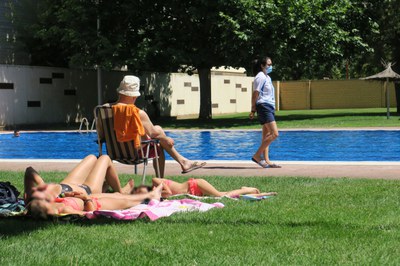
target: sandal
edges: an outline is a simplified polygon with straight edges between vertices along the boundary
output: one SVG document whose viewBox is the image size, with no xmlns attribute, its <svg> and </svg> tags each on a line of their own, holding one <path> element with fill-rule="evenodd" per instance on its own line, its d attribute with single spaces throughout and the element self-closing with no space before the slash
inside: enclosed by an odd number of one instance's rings
<svg viewBox="0 0 400 266">
<path fill-rule="evenodd" d="M 267 164 L 267 168 L 281 168 L 283 167 L 274 163 L 272 164 Z"/>
<path fill-rule="evenodd" d="M 257 162 L 257 160 L 253 157 L 252 156 L 251 160 L 263 168 L 267 168 L 270 166 L 264 161 L 266 160 L 261 160 Z"/>
<path fill-rule="evenodd" d="M 206 162 L 204 162 L 200 163 L 196 161 L 197 162 L 193 162 L 189 168 L 185 170 L 182 170 L 182 174 L 185 174 L 197 169 L 202 168 L 205 164 L 206 166 Z"/>
</svg>

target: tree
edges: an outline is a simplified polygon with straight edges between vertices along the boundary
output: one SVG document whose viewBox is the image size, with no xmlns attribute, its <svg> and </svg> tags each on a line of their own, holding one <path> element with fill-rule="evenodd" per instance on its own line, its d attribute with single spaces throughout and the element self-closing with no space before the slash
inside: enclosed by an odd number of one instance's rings
<svg viewBox="0 0 400 266">
<path fill-rule="evenodd" d="M 275 72 L 280 79 L 292 79 L 296 80 L 305 78 L 312 79 L 332 76 L 331 72 L 334 67 L 341 64 L 343 60 L 347 59 L 351 53 L 363 53 L 369 48 L 365 41 L 360 35 L 356 25 L 350 19 L 349 13 L 353 8 L 352 1 L 348 0 L 337 1 L 323 0 L 310 1 L 304 0 L 295 1 L 285 0 L 275 0 L 272 23 L 274 35 L 272 35 L 274 56 L 279 61 Z"/>
<path fill-rule="evenodd" d="M 170 71 L 180 69 L 190 74 L 195 70 L 199 72 L 201 100 L 199 119 L 211 119 L 211 90 L 210 71 L 212 67 L 230 66 L 239 67 L 247 64 L 259 52 L 255 49 L 264 49 L 261 41 L 269 36 L 266 30 L 267 21 L 262 15 L 266 7 L 264 1 L 237 0 L 223 1 L 180 1 L 176 0 L 166 1 L 138 1 L 122 0 L 118 1 L 38 0 L 36 5 L 39 12 L 35 21 L 23 27 L 21 32 L 33 32 L 27 44 L 37 43 L 38 49 L 31 54 L 44 55 L 46 50 L 56 51 L 57 57 L 40 57 L 32 63 L 55 65 L 83 66 L 90 67 L 97 65 L 110 68 L 127 64 L 131 70 Z M 99 16 L 101 22 L 100 33 L 96 28 L 96 21 Z"/>
<path fill-rule="evenodd" d="M 366 39 L 376 38 L 373 9 L 380 4 L 373 4 L 372 0 L 342 0 L 338 1 L 322 0 L 309 1 L 305 0 L 292 1 L 288 0 L 189 0 L 185 1 L 175 0 L 164 1 L 158 0 L 118 0 L 114 1 L 94 0 L 89 1 L 73 0 L 21 0 L 16 3 L 27 3 L 34 6 L 35 14 L 28 25 L 20 23 L 21 31 L 20 37 L 31 49 L 34 64 L 44 64 L 52 66 L 68 66 L 113 68 L 127 65 L 131 71 L 175 71 L 179 69 L 190 74 L 197 69 L 200 80 L 200 102 L 199 119 L 212 119 L 210 71 L 212 67 L 221 67 L 226 66 L 250 68 L 250 63 L 256 56 L 268 54 L 273 57 L 275 65 L 274 78 L 285 79 L 321 78 L 325 76 L 332 76 L 332 70 L 341 66 L 346 59 L 360 62 L 369 49 Z M 99 31 L 96 27 L 97 19 L 101 23 Z M 24 19 L 20 14 L 20 21 Z"/>
<path fill-rule="evenodd" d="M 143 42 L 146 49 L 145 63 L 149 69 L 172 70 L 180 69 L 190 74 L 195 70 L 198 71 L 200 82 L 200 102 L 199 119 L 211 119 L 211 81 L 210 76 L 212 67 L 232 66 L 239 67 L 247 64 L 256 52 L 256 45 L 267 36 L 260 35 L 260 29 L 265 22 L 261 14 L 265 5 L 263 1 L 232 0 L 228 1 L 184 1 L 173 0 L 169 1 L 150 1 L 148 6 L 146 24 L 147 26 L 142 29 L 144 38 Z"/>
</svg>

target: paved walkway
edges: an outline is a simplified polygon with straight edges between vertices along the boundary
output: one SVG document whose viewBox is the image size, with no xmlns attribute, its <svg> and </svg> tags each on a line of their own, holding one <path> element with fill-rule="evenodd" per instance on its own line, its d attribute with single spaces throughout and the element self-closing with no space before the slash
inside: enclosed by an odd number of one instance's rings
<svg viewBox="0 0 400 266">
<path fill-rule="evenodd" d="M 319 178 L 330 177 L 368 178 L 385 179 L 395 179 L 400 180 L 400 162 L 286 162 L 276 162 L 284 167 L 277 169 L 263 169 L 250 161 L 208 161 L 205 167 L 186 174 L 186 176 L 193 176 L 197 177 L 206 176 L 240 176 L 244 177 L 263 176 L 282 176 L 313 177 Z M 70 171 L 80 160 L 38 160 L 0 159 L 0 170 L 20 171 L 24 171 L 27 166 L 31 166 L 40 171 Z M 177 176 L 182 174 L 179 165 L 173 161 L 167 161 L 166 172 L 166 176 Z M 332 130 L 400 130 L 400 128 L 381 128 L 372 127 L 368 128 L 333 128 Z M 133 173 L 133 166 L 129 166 L 115 163 L 118 173 Z M 299 130 L 330 130 L 324 129 L 313 128 L 303 129 L 283 129 L 280 131 Z M 153 167 L 150 162 L 147 173 L 150 175 L 154 175 Z M 142 172 L 142 166 L 138 166 L 138 173 Z M 10 132 L 1 131 L 0 134 Z"/>
<path fill-rule="evenodd" d="M 400 162 L 278 162 L 283 168 L 267 169 L 263 169 L 259 167 L 254 163 L 250 161 L 208 161 L 205 167 L 186 174 L 186 176 L 193 176 L 197 177 L 206 176 L 239 176 L 243 177 L 266 176 L 285 176 L 308 177 L 322 178 L 327 177 L 340 178 L 338 177 L 361 178 L 388 179 L 395 179 L 400 180 Z M 80 160 L 12 160 L 4 159 L 0 161 L 0 170 L 20 171 L 24 171 L 27 166 L 31 166 L 40 171 L 70 171 Z M 167 161 L 166 170 L 166 176 L 177 176 L 182 175 L 178 164 L 173 161 Z M 115 163 L 118 173 L 133 173 L 133 166 L 129 166 L 117 163 Z M 155 175 L 151 162 L 147 170 L 148 175 Z M 138 168 L 138 174 L 143 170 L 141 164 Z"/>
</svg>

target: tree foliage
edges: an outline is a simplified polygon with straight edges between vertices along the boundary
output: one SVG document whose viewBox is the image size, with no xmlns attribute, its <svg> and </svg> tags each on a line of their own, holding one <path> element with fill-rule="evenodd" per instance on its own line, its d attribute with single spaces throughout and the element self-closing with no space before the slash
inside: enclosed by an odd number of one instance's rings
<svg viewBox="0 0 400 266">
<path fill-rule="evenodd" d="M 263 2 L 239 0 L 235 1 L 185 1 L 174 0 L 170 1 L 152 1 L 149 5 L 151 14 L 146 21 L 147 26 L 142 30 L 147 42 L 145 64 L 148 68 L 172 69 L 180 69 L 189 73 L 197 69 L 200 77 L 200 87 L 201 99 L 200 118 L 207 119 L 211 118 L 211 94 L 210 71 L 212 67 L 232 66 L 238 67 L 248 63 L 254 55 L 255 51 L 264 47 L 254 45 L 258 42 L 261 43 L 262 38 L 258 31 L 259 24 L 263 22 L 262 15 Z"/>
<path fill-rule="evenodd" d="M 190 74 L 197 70 L 200 75 L 201 106 L 200 117 L 206 119 L 211 118 L 210 68 L 227 66 L 251 68 L 251 60 L 260 55 L 271 55 L 276 66 L 273 74 L 275 79 L 284 79 L 345 78 L 346 65 L 351 76 L 356 77 L 371 74 L 380 68 L 379 61 L 383 59 L 400 62 L 400 19 L 396 13 L 400 6 L 398 1 L 386 0 L 382 1 L 364 0 L 313 0 L 262 0 L 183 0 L 117 0 L 113 1 L 97 0 L 18 0 L 14 7 L 16 15 L 15 20 L 19 34 L 18 39 L 25 44 L 31 55 L 32 63 L 36 65 L 115 68 L 127 65 L 130 71 L 185 71 Z M 99 20 L 100 28 L 96 27 Z"/>
</svg>

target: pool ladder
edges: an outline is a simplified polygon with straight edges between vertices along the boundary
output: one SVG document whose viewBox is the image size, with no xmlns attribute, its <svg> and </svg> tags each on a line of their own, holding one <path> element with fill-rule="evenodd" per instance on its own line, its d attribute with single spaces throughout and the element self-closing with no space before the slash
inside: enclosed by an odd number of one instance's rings
<svg viewBox="0 0 400 266">
<path fill-rule="evenodd" d="M 91 128 L 89 131 L 89 122 L 87 118 L 85 117 L 84 116 L 81 120 L 80 126 L 78 131 L 80 132 L 78 133 L 87 133 L 94 130 L 95 126 L 95 120 L 94 118 L 91 126 Z M 84 124 L 86 128 L 87 129 L 83 131 L 82 128 Z"/>
</svg>

